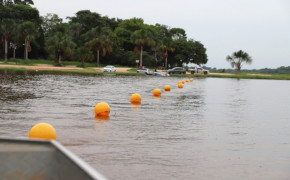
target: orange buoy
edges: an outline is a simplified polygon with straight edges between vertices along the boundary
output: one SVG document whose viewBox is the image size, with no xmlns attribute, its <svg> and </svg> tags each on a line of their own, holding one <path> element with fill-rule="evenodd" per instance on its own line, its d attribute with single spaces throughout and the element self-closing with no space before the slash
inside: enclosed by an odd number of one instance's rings
<svg viewBox="0 0 290 180">
<path fill-rule="evenodd" d="M 109 116 L 110 112 L 110 107 L 107 103 L 103 102 L 99 103 L 95 106 L 95 114 L 98 116 Z"/>
<path fill-rule="evenodd" d="M 193 82 L 193 78 L 192 79 L 191 77 L 190 82 Z"/>
<path fill-rule="evenodd" d="M 164 89 L 166 90 L 164 91 L 170 91 L 171 89 L 170 85 L 166 85 Z"/>
<path fill-rule="evenodd" d="M 179 83 L 178 86 L 178 88 L 183 88 L 183 84 L 181 83 Z"/>
<path fill-rule="evenodd" d="M 136 93 L 132 95 L 131 98 L 131 102 L 133 103 L 140 104 L 141 102 L 141 95 Z"/>
<path fill-rule="evenodd" d="M 189 82 L 188 78 L 187 80 L 186 78 L 186 82 Z"/>
<path fill-rule="evenodd" d="M 29 138 L 40 139 L 52 140 L 56 140 L 56 132 L 54 128 L 54 127 L 47 123 L 39 123 L 32 127 L 29 133 Z"/>
<path fill-rule="evenodd" d="M 182 84 L 186 83 L 183 81 L 185 80 L 180 81 L 182 82 Z"/>
<path fill-rule="evenodd" d="M 159 89 L 154 89 L 153 94 L 155 96 L 160 97 L 161 95 L 161 90 Z"/>
</svg>

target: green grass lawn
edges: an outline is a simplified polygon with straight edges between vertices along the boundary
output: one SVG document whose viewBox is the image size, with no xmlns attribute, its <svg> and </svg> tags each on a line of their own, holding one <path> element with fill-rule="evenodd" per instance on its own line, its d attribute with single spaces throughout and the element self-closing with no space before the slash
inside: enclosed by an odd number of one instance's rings
<svg viewBox="0 0 290 180">
<path fill-rule="evenodd" d="M 138 69 L 139 68 L 137 68 L 132 68 L 127 71 L 129 72 L 135 72 L 135 74 Z"/>
<path fill-rule="evenodd" d="M 8 61 L 4 64 L 15 65 L 21 65 L 34 66 L 38 64 L 47 64 L 57 66 L 59 65 L 53 60 L 49 60 L 36 59 L 30 59 L 28 60 L 28 64 L 25 64 L 25 60 L 23 59 L 8 59 Z M 62 66 L 75 66 L 79 67 L 81 66 L 81 62 L 77 61 L 62 61 Z M 85 67 L 97 67 L 96 63 L 92 62 L 86 62 L 85 65 Z M 106 65 L 100 65 L 100 67 L 104 67 Z M 5 63 L 2 61 L 1 61 L 1 62 Z"/>
<path fill-rule="evenodd" d="M 15 59 L 11 58 L 13 59 L 8 59 L 6 63 L 4 64 L 13 65 L 19 65 L 34 66 L 38 64 L 46 64 L 50 65 L 59 66 L 54 60 L 50 60 L 34 59 L 30 59 L 28 60 L 28 64 L 25 64 L 25 60 L 23 59 Z M 62 66 L 72 66 L 81 67 L 81 62 L 79 61 L 62 61 Z M 96 62 L 85 62 L 85 67 L 97 67 L 97 66 Z M 129 68 L 127 66 L 115 65 L 113 66 L 118 67 L 125 67 Z M 107 65 L 100 64 L 100 68 L 104 67 Z M 4 63 L 4 60 L 0 60 L 0 62 Z M 138 69 L 136 68 L 134 69 L 136 69 L 135 71 Z"/>
<path fill-rule="evenodd" d="M 194 74 L 196 75 L 188 74 L 173 74 L 169 76 L 178 77 L 205 77 L 222 78 L 228 78 L 245 79 L 264 79 L 281 80 L 290 80 L 290 74 L 271 75 L 265 75 L 261 74 L 255 75 L 251 75 L 243 73 L 241 74 L 236 74 L 226 75 L 212 74 L 204 75 Z"/>
</svg>

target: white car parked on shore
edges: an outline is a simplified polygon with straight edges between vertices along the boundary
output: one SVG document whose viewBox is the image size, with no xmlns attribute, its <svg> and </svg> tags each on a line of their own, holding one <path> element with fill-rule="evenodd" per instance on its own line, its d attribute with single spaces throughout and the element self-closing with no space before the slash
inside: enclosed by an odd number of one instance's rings
<svg viewBox="0 0 290 180">
<path fill-rule="evenodd" d="M 142 69 L 135 71 L 138 73 L 145 73 L 147 75 L 153 75 L 154 73 L 151 69 L 145 68 L 146 69 Z"/>
<path fill-rule="evenodd" d="M 192 74 L 205 74 L 205 75 L 209 74 L 209 70 L 204 69 L 200 67 L 194 67 L 193 69 L 189 69 L 189 70 L 191 73 Z"/>
<path fill-rule="evenodd" d="M 104 66 L 103 72 L 116 72 L 116 68 L 114 66 L 110 65 L 109 65 L 105 67 Z"/>
</svg>

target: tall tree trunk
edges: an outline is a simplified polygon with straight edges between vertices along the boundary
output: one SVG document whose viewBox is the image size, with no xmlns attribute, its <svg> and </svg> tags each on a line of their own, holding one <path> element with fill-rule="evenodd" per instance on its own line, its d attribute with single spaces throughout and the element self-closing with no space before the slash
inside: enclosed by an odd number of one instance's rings
<svg viewBox="0 0 290 180">
<path fill-rule="evenodd" d="M 166 52 L 165 63 L 165 68 L 167 68 L 167 62 L 168 52 L 166 48 Z"/>
<path fill-rule="evenodd" d="M 241 60 L 240 57 L 237 65 L 238 74 L 239 72 L 240 74 L 241 66 Z"/>
<path fill-rule="evenodd" d="M 59 55 L 58 64 L 61 65 L 61 57 L 62 59 L 61 55 Z"/>
<path fill-rule="evenodd" d="M 81 59 L 82 65 L 83 69 L 84 67 L 84 59 Z"/>
<path fill-rule="evenodd" d="M 55 50 L 55 57 L 54 62 L 57 63 L 58 63 L 58 58 L 59 54 L 57 50 Z"/>
<path fill-rule="evenodd" d="M 28 62 L 28 42 L 29 41 L 25 40 L 25 64 L 29 63 Z"/>
<path fill-rule="evenodd" d="M 167 61 L 168 61 L 166 56 L 165 61 L 165 67 L 167 70 Z"/>
<path fill-rule="evenodd" d="M 7 61 L 8 47 L 8 41 L 6 37 L 5 39 L 5 54 L 4 59 L 6 63 Z"/>
<path fill-rule="evenodd" d="M 99 49 L 97 49 L 97 65 L 99 68 Z"/>
<path fill-rule="evenodd" d="M 16 48 L 17 48 L 14 44 L 13 51 L 13 57 L 15 60 L 16 54 L 15 56 L 16 52 Z"/>
<path fill-rule="evenodd" d="M 157 66 L 157 52 L 155 48 L 154 52 L 155 66 L 156 68 Z"/>
<path fill-rule="evenodd" d="M 143 50 L 143 46 L 141 46 L 140 57 L 140 65 L 142 69 L 142 58 Z"/>
</svg>

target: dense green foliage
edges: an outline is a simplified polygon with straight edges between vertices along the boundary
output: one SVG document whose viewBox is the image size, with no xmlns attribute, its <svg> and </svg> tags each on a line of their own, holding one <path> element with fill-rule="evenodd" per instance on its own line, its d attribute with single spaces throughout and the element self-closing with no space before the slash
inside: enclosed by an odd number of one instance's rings
<svg viewBox="0 0 290 180">
<path fill-rule="evenodd" d="M 30 50 L 29 57 L 32 58 L 45 58 L 47 54 L 46 53 L 44 47 L 44 41 L 45 41 L 42 28 L 41 27 L 42 22 L 41 18 L 37 9 L 30 6 L 34 2 L 31 0 L 0 0 L 0 26 L 3 28 L 0 28 L 0 59 L 4 59 L 5 49 L 4 41 L 5 38 L 3 34 L 3 29 L 8 29 L 5 26 L 5 22 L 10 19 L 14 22 L 12 27 L 13 31 L 10 31 L 8 38 L 8 58 L 15 57 L 21 58 L 25 58 L 25 44 L 27 36 L 25 37 L 21 29 L 21 25 L 26 24 L 27 21 L 33 23 L 34 32 L 37 32 L 37 34 L 29 34 L 30 37 L 35 36 L 27 43 L 29 46 L 29 52 Z"/>
<path fill-rule="evenodd" d="M 169 67 L 180 65 L 190 62 L 198 64 L 207 64 L 207 56 L 205 47 L 199 42 L 188 38 L 184 29 L 180 28 L 171 28 L 167 26 L 158 24 L 154 25 L 145 24 L 142 18 L 134 18 L 125 20 L 110 18 L 88 10 L 77 11 L 74 17 L 68 17 L 68 23 L 64 23 L 62 19 L 55 14 L 48 14 L 43 17 L 39 16 L 39 11 L 35 8 L 30 6 L 34 4 L 32 0 L 0 0 L 0 59 L 19 58 L 30 59 L 54 59 L 55 63 L 61 65 L 62 61 L 78 61 L 85 67 L 85 61 L 92 61 L 98 64 L 108 64 L 132 66 L 136 66 L 136 60 L 140 60 L 140 65 L 152 67 L 158 66 Z"/>
</svg>

